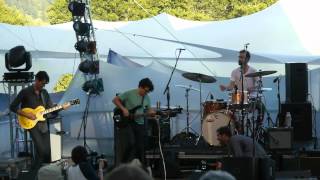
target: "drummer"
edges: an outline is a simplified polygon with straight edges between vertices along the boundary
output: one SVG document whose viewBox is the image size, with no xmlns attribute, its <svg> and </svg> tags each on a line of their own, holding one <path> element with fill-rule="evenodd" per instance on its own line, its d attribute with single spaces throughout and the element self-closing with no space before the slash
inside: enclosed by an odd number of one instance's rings
<svg viewBox="0 0 320 180">
<path fill-rule="evenodd" d="M 256 87 L 256 83 L 258 79 L 258 77 L 246 77 L 247 74 L 249 74 L 257 72 L 258 71 L 254 68 L 248 65 L 251 56 L 249 51 L 245 50 L 241 50 L 240 52 L 239 50 L 239 56 L 238 63 L 240 67 L 237 68 L 232 71 L 229 84 L 227 85 L 220 85 L 220 90 L 223 91 L 229 91 L 233 90 L 238 91 L 242 91 L 241 70 L 243 70 L 243 74 L 244 80 L 243 82 L 244 88 L 243 90 L 250 94 L 251 97 L 255 97 L 256 93 L 255 94 Z M 262 102 L 257 102 L 256 105 L 256 110 L 257 108 L 259 114 L 257 122 L 261 124 L 263 123 L 264 115 L 264 111 L 265 107 Z"/>
<path fill-rule="evenodd" d="M 241 69 L 243 69 L 243 75 L 244 77 L 247 73 L 248 74 L 256 72 L 256 69 L 248 65 L 248 63 L 250 59 L 250 52 L 246 50 L 242 50 L 240 51 L 239 52 L 239 58 L 238 63 L 240 67 L 237 68 L 233 70 L 231 74 L 230 83 L 227 85 L 220 85 L 220 90 L 222 91 L 226 91 L 224 90 L 230 91 L 234 89 L 237 90 L 242 90 L 241 73 Z M 257 77 L 245 77 L 243 82 L 245 89 L 244 87 L 244 91 L 248 91 L 249 93 L 255 90 L 255 86 L 257 79 Z"/>
</svg>

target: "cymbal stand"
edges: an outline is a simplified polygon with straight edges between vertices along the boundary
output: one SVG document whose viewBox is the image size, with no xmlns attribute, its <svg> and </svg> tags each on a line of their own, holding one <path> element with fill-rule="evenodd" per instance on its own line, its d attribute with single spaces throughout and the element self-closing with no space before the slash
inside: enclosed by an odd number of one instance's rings
<svg viewBox="0 0 320 180">
<path fill-rule="evenodd" d="M 200 77 L 199 79 L 199 84 L 200 94 L 199 92 L 200 96 L 199 100 L 200 102 L 199 101 L 200 109 L 200 123 L 201 121 L 200 126 L 201 124 L 200 129 L 200 134 L 197 138 L 195 144 L 196 145 L 197 145 L 203 133 L 202 131 L 202 127 L 201 129 L 203 122 L 203 117 L 202 102 L 202 82 Z"/>
<path fill-rule="evenodd" d="M 256 98 L 253 104 L 252 119 L 251 118 L 252 126 L 252 133 L 253 149 L 253 157 L 255 157 L 255 150 L 256 136 L 256 132 L 257 128 L 255 128 L 256 124 L 255 121 L 254 117 L 255 119 L 255 113 L 256 105 L 258 101 L 261 102 L 262 86 L 263 88 L 262 81 L 262 76 L 258 76 L 259 80 L 257 82 L 258 86 L 257 89 L 257 93 Z"/>
<path fill-rule="evenodd" d="M 189 88 L 186 88 L 186 94 L 185 92 L 186 102 L 187 118 L 187 127 L 185 128 L 186 130 L 187 138 L 190 137 L 191 137 L 189 133 L 190 133 L 189 130 L 190 129 L 195 133 L 196 131 L 191 128 L 190 123 L 190 119 L 189 104 L 189 93 L 191 86 L 190 84 Z"/>
</svg>

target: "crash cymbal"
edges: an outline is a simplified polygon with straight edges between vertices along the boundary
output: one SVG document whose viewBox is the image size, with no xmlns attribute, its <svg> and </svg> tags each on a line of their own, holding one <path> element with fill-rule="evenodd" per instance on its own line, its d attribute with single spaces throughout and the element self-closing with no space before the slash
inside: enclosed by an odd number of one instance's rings
<svg viewBox="0 0 320 180">
<path fill-rule="evenodd" d="M 216 82 L 216 79 L 214 77 L 198 73 L 194 73 L 186 72 L 188 73 L 184 73 L 181 75 L 187 79 L 198 82 L 205 83 L 212 83 Z"/>
<path fill-rule="evenodd" d="M 244 76 L 246 77 L 259 77 L 268 75 L 276 73 L 278 71 L 258 71 L 256 72 L 247 74 L 247 75 Z"/>
<path fill-rule="evenodd" d="M 183 88 L 187 90 L 192 90 L 200 92 L 200 90 L 196 88 L 193 88 L 190 84 L 189 86 L 185 85 L 175 85 L 175 87 L 178 87 Z"/>
</svg>

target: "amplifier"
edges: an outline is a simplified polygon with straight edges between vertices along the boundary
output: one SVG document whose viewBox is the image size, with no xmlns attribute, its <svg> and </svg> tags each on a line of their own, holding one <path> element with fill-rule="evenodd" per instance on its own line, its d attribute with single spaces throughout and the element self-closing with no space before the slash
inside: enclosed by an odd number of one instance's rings
<svg viewBox="0 0 320 180">
<path fill-rule="evenodd" d="M 273 150 L 288 150 L 292 149 L 293 140 L 293 136 L 292 135 L 293 129 L 291 128 L 269 128 L 267 129 L 267 133 L 266 140 L 268 149 Z"/>
</svg>

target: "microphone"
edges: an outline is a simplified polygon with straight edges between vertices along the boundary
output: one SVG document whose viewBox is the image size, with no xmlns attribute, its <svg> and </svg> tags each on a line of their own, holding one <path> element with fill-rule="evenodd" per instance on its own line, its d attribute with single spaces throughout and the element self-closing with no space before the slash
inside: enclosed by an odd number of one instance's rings
<svg viewBox="0 0 320 180">
<path fill-rule="evenodd" d="M 234 85 L 234 89 L 237 94 L 238 89 L 237 85 Z"/>
<path fill-rule="evenodd" d="M 183 51 L 187 49 L 184 48 L 178 48 L 175 50 Z"/>
<path fill-rule="evenodd" d="M 244 44 L 245 51 L 247 51 L 248 45 L 250 45 L 250 43 L 245 43 L 247 44 Z"/>
<path fill-rule="evenodd" d="M 210 99 L 213 100 L 214 98 L 213 94 L 210 92 Z"/>
<path fill-rule="evenodd" d="M 280 77 L 279 76 L 277 77 L 273 80 L 273 83 L 275 83 L 280 80 Z"/>
</svg>

